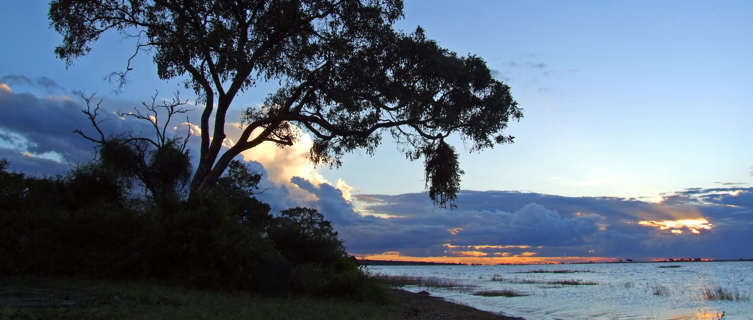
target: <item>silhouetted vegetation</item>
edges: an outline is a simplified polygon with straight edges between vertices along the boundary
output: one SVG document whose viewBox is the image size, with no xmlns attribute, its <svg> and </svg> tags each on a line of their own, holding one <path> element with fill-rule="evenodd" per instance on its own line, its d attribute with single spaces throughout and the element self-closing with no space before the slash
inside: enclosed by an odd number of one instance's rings
<svg viewBox="0 0 753 320">
<path fill-rule="evenodd" d="M 357 299 L 384 301 L 385 293 L 381 286 L 366 277 L 353 258 L 348 256 L 328 221 L 315 209 L 297 208 L 283 211 L 280 217 L 272 217 L 269 206 L 253 198 L 253 192 L 260 176 L 250 172 L 241 162 L 234 162 L 217 187 L 204 194 L 192 204 L 175 197 L 140 197 L 132 192 L 134 185 L 122 169 L 112 165 L 101 156 L 100 160 L 74 170 L 66 176 L 51 178 L 36 178 L 6 171 L 7 162 L 0 163 L 0 273 L 8 275 L 79 276 L 115 279 L 160 279 L 195 287 L 283 294 L 289 293 L 319 296 L 339 295 Z M 101 154 L 112 151 L 102 147 Z"/>
<path fill-rule="evenodd" d="M 658 296 L 671 296 L 670 289 L 665 286 L 661 285 L 655 285 L 651 287 L 653 295 Z"/>
<path fill-rule="evenodd" d="M 701 297 L 706 300 L 713 300 L 736 301 L 749 301 L 750 297 L 746 294 L 738 291 L 729 289 L 719 286 L 712 288 L 706 287 L 702 288 Z"/>
<path fill-rule="evenodd" d="M 507 297 L 514 297 L 527 296 L 531 294 L 516 291 L 509 289 L 502 289 L 498 290 L 492 290 L 476 291 L 471 294 L 476 296 L 493 297 L 500 297 L 498 296 Z"/>
<path fill-rule="evenodd" d="M 515 272 L 516 273 L 524 273 L 522 274 L 529 273 L 537 274 L 542 273 L 565 274 L 572 273 L 591 273 L 594 271 L 588 270 L 571 270 L 567 269 L 555 270 L 550 270 L 536 269 L 538 270 L 534 270 Z"/>
<path fill-rule="evenodd" d="M 502 282 L 520 284 L 545 284 L 561 286 L 568 285 L 568 286 L 581 285 L 598 285 L 597 282 L 570 279 L 562 280 L 551 280 L 529 279 L 514 279 L 504 278 L 498 275 L 493 275 L 490 281 L 495 281 Z"/>
<path fill-rule="evenodd" d="M 395 287 L 408 286 L 415 286 L 431 288 L 461 289 L 469 289 L 474 287 L 451 280 L 433 277 L 400 276 L 396 276 L 381 274 L 376 274 L 371 277 L 378 281 Z"/>
</svg>

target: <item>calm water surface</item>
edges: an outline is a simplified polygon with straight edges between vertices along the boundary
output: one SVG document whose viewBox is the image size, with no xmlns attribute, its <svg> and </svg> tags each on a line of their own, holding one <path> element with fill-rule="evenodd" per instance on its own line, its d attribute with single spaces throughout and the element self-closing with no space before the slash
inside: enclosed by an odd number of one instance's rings
<svg viewBox="0 0 753 320">
<path fill-rule="evenodd" d="M 373 274 L 434 278 L 447 282 L 455 282 L 469 287 L 463 288 L 443 288 L 407 286 L 403 289 L 415 292 L 425 290 L 436 296 L 484 310 L 507 315 L 523 317 L 529 320 L 548 319 L 753 319 L 753 262 L 706 262 L 702 263 L 653 263 L 509 266 L 369 266 L 368 271 Z M 719 287 L 748 299 L 732 301 L 722 300 L 709 300 L 704 297 L 704 289 Z M 497 290 L 508 289 L 527 294 L 519 297 L 490 297 L 476 296 L 471 293 L 483 290 Z M 561 285 L 552 283 L 563 280 L 573 280 L 596 283 L 592 285 Z M 530 273 L 537 270 L 552 271 L 558 270 L 579 271 L 570 273 Z"/>
</svg>

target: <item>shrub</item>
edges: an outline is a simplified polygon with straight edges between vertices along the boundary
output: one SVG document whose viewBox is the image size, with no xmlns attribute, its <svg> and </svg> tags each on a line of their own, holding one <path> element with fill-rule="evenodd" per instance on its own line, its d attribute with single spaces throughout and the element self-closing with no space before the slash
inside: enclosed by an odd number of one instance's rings
<svg viewBox="0 0 753 320">
<path fill-rule="evenodd" d="M 292 276 L 291 289 L 293 293 L 318 296 L 346 296 L 357 299 L 375 299 L 382 302 L 386 299 L 386 289 L 377 282 L 369 278 L 354 259 L 348 256 L 341 242 L 338 238 L 329 221 L 325 220 L 323 215 L 314 209 L 299 207 L 282 211 L 281 216 L 272 219 L 267 229 L 269 235 L 276 247 L 294 266 Z"/>
<path fill-rule="evenodd" d="M 280 217 L 274 218 L 269 214 L 270 207 L 254 198 L 247 183 L 258 183 L 258 175 L 249 174 L 240 164 L 231 168 L 235 171 L 216 188 L 194 199 L 190 204 L 176 197 L 153 196 L 142 201 L 140 206 L 133 205 L 128 197 L 129 179 L 106 165 L 96 164 L 80 167 L 64 178 L 46 179 L 29 178 L 5 171 L 6 162 L 0 162 L 0 200 L 0 235 L 0 274 L 24 274 L 58 276 L 78 276 L 117 279 L 159 279 L 205 288 L 253 291 L 274 294 L 291 293 L 318 296 L 345 296 L 357 299 L 384 301 L 387 295 L 383 287 L 368 278 L 353 258 L 349 257 L 329 222 L 314 209 L 298 208 L 283 211 Z"/>
</svg>

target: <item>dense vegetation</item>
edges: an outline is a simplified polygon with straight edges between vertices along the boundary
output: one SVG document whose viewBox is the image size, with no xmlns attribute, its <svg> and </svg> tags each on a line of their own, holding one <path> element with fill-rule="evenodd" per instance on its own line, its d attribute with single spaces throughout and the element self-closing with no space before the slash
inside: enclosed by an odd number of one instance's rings
<svg viewBox="0 0 753 320">
<path fill-rule="evenodd" d="M 252 192 L 259 178 L 239 162 L 234 162 L 215 188 L 190 205 L 173 191 L 160 194 L 144 193 L 142 184 L 135 179 L 136 175 L 118 168 L 105 153 L 113 151 L 101 147 L 99 161 L 77 168 L 66 176 L 51 178 L 37 178 L 7 171 L 7 161 L 0 162 L 0 275 L 77 276 L 114 279 L 158 279 L 195 287 L 256 292 L 281 295 L 290 294 L 322 296 L 342 295 L 359 299 L 383 299 L 385 293 L 366 277 L 352 257 L 348 256 L 329 223 L 316 210 L 305 208 L 286 209 L 278 217 L 271 216 L 269 206 L 255 199 Z M 172 157 L 164 157 L 158 151 L 145 162 L 156 168 L 175 161 Z M 180 186 L 165 179 L 166 185 Z M 129 152 L 120 149 L 121 155 Z"/>
</svg>

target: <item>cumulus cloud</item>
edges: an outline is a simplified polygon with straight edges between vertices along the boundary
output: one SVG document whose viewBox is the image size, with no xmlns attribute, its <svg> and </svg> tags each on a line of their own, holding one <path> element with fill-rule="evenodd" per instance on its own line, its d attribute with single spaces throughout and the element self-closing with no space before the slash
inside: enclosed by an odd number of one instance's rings
<svg viewBox="0 0 753 320">
<path fill-rule="evenodd" d="M 294 146 L 281 148 L 271 143 L 265 143 L 241 155 L 249 167 L 263 174 L 259 198 L 271 205 L 275 211 L 297 206 L 314 207 L 333 223 L 351 254 L 369 254 L 391 252 L 393 256 L 464 256 L 468 258 L 525 258 L 532 262 L 540 262 L 547 257 L 616 257 L 642 259 L 657 257 L 700 257 L 723 258 L 753 257 L 753 248 L 746 245 L 753 240 L 753 188 L 730 184 L 717 188 L 692 188 L 665 195 L 659 203 L 611 197 L 570 197 L 509 191 L 461 191 L 457 200 L 458 209 L 452 210 L 436 208 L 425 193 L 393 195 L 368 195 L 355 193 L 355 189 L 340 179 L 334 182 L 327 181 L 307 159 L 312 139 L 300 131 L 300 142 Z M 4 78 L 7 82 L 0 83 L 0 158 L 7 158 L 14 170 L 43 175 L 63 173 L 74 165 L 90 161 L 93 157 L 93 144 L 71 133 L 75 129 L 90 130 L 90 125 L 81 113 L 82 104 L 67 96 L 41 97 L 13 90 L 12 80 L 20 83 L 27 80 Z M 129 109 L 137 103 L 106 101 L 102 115 L 102 127 L 109 133 L 151 134 L 151 128 L 144 122 L 119 117 L 115 112 Z M 243 125 L 235 120 L 227 123 L 228 144 L 240 135 Z M 174 133 L 199 135 L 199 128 L 189 122 L 173 126 Z M 195 137 L 190 144 L 193 157 L 197 156 L 199 138 Z M 195 109 L 189 118 L 199 119 Z"/>
<path fill-rule="evenodd" d="M 402 218 L 387 219 L 370 232 L 363 227 L 358 228 L 362 238 L 368 236 L 378 240 L 372 243 L 365 241 L 350 241 L 364 247 L 351 249 L 357 252 L 373 252 L 398 251 L 405 255 L 430 254 L 436 256 L 451 255 L 463 251 L 478 251 L 490 256 L 508 257 L 516 255 L 557 256 L 599 256 L 644 259 L 659 257 L 699 257 L 726 258 L 753 257 L 753 249 L 746 245 L 753 240 L 753 188 L 737 188 L 684 190 L 674 194 L 666 195 L 663 202 L 651 203 L 628 199 L 600 197 L 566 197 L 542 194 L 499 191 L 462 191 L 458 198 L 458 209 L 452 211 L 435 208 L 423 193 L 397 195 L 355 195 L 355 199 L 365 210 L 395 215 Z M 374 243 L 386 246 L 379 248 L 368 247 Z M 421 244 L 410 248 L 405 243 Z M 434 240 L 427 244 L 424 236 Z M 683 201 L 678 200 L 677 195 L 684 195 Z"/>
</svg>

